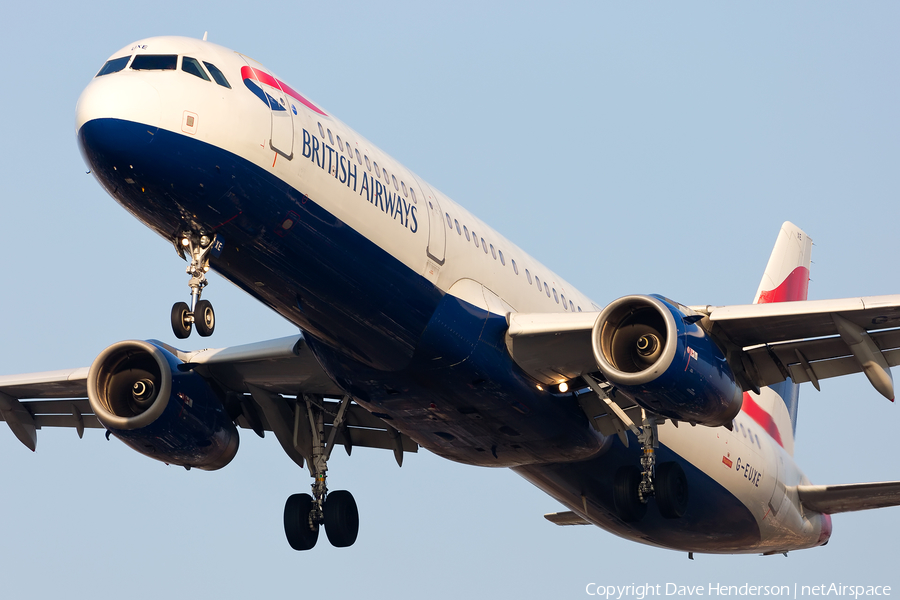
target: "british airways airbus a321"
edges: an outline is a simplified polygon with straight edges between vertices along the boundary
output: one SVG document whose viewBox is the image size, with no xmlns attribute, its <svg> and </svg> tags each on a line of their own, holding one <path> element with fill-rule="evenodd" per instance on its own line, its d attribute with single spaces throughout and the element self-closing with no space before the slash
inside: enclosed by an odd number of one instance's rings
<svg viewBox="0 0 900 600">
<path fill-rule="evenodd" d="M 176 302 L 170 316 L 176 337 L 211 336 L 216 324 L 206 278 L 210 268 L 297 326 L 299 334 L 231 348 L 184 351 L 157 341 L 122 340 L 103 350 L 89 368 L 0 377 L 0 415 L 17 438 L 34 451 L 38 428 L 104 429 L 138 452 L 164 463 L 210 470 L 226 467 L 238 451 L 239 429 L 273 433 L 287 455 L 313 477 L 312 492 L 289 496 L 283 514 L 286 539 L 297 551 L 313 548 L 322 527 L 333 546 L 353 545 L 360 519 L 352 494 L 327 489 L 328 460 L 335 446 L 391 449 L 397 462 L 420 446 L 447 459 L 473 465 L 511 468 L 570 509 L 544 516 L 558 525 L 593 524 L 630 540 L 688 552 L 769 554 L 824 545 L 831 534 L 831 514 L 900 504 L 900 482 L 813 486 L 793 461 L 799 384 L 862 371 L 885 398 L 895 397 L 890 367 L 900 363 L 900 296 L 807 301 L 811 239 L 791 222 L 782 226 L 753 305 L 688 307 L 661 295 L 630 295 L 600 308 L 570 284 L 257 62 L 204 40 L 157 36 L 116 51 L 83 91 L 76 108 L 77 142 L 92 173 L 115 201 L 169 242 L 188 264 L 190 302 Z"/>
</svg>

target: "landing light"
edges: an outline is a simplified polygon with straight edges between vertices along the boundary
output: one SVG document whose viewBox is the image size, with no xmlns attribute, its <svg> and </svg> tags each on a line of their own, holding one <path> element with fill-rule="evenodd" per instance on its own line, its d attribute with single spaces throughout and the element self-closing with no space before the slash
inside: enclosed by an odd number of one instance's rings
<svg viewBox="0 0 900 600">
<path fill-rule="evenodd" d="M 182 238 L 181 242 L 183 246 L 187 247 L 190 243 L 190 240 L 187 238 Z"/>
<path fill-rule="evenodd" d="M 568 390 L 568 386 L 566 382 L 561 382 L 558 386 L 560 394 L 561 393 L 566 393 Z"/>
</svg>

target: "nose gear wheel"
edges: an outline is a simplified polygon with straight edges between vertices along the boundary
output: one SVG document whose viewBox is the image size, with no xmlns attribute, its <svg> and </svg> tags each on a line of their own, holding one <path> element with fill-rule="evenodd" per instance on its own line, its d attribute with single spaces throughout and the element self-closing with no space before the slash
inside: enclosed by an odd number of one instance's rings
<svg viewBox="0 0 900 600">
<path fill-rule="evenodd" d="M 200 336 L 207 337 L 213 334 L 215 327 L 215 314 L 211 303 L 207 300 L 201 300 L 202 289 L 209 283 L 206 277 L 209 267 L 209 256 L 216 243 L 216 237 L 194 232 L 183 232 L 175 243 L 179 253 L 190 262 L 185 272 L 191 276 L 188 284 L 191 290 L 191 303 L 178 302 L 173 305 L 171 315 L 171 323 L 174 335 L 180 339 L 188 338 L 194 326 Z"/>
</svg>

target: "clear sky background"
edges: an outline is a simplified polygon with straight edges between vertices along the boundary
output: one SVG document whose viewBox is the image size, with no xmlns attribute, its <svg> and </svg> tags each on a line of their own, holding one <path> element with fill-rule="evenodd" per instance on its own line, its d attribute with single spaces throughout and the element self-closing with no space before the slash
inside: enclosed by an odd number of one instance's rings
<svg viewBox="0 0 900 600">
<path fill-rule="evenodd" d="M 898 167 L 900 163 L 900 6 L 892 2 L 631 3 L 419 2 L 268 3 L 154 1 L 135 3 L 90 0 L 76 3 L 3 3 L 0 44 L 6 72 L 0 84 L 0 374 L 87 366 L 102 349 L 117 340 L 157 338 L 184 348 L 233 345 L 292 334 L 297 330 L 214 274 L 205 295 L 217 306 L 215 337 L 175 341 L 167 319 L 172 302 L 189 298 L 184 265 L 171 246 L 124 212 L 87 173 L 74 141 L 74 107 L 80 92 L 112 52 L 141 38 L 169 34 L 202 37 L 250 55 L 603 304 L 628 293 L 661 293 L 687 304 L 737 304 L 751 301 L 781 222 L 792 219 L 814 239 L 811 299 L 897 293 Z M 282 507 L 288 494 L 309 490 L 310 478 L 285 456 L 274 438 L 244 433 L 237 458 L 221 472 L 186 471 L 147 459 L 96 431 L 42 430 L 33 455 L 0 425 L 0 597 L 181 598 L 193 597 L 534 598 L 583 598 L 585 584 L 872 584 L 900 586 L 896 561 L 900 508 L 836 516 L 830 545 L 781 557 L 686 555 L 627 542 L 594 527 L 555 527 L 541 517 L 562 507 L 510 471 L 456 465 L 423 451 L 397 467 L 390 452 L 359 449 L 348 459 L 339 448 L 330 464 L 329 487 L 354 492 L 362 521 L 357 545 L 340 551 L 322 541 L 311 553 L 290 551 L 282 531 Z M 900 479 L 895 437 L 900 416 L 860 375 L 802 388 L 796 459 L 816 484 Z"/>
</svg>

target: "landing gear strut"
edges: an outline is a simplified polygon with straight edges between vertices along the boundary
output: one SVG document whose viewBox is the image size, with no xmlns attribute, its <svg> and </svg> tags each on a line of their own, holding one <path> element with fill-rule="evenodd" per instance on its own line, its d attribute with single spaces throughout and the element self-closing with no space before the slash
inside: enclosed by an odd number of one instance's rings
<svg viewBox="0 0 900 600">
<path fill-rule="evenodd" d="M 320 398 L 306 393 L 296 407 L 295 416 L 295 433 L 299 428 L 303 403 L 312 434 L 312 454 L 308 462 L 310 473 L 314 480 L 311 494 L 296 494 L 289 497 L 285 505 L 284 518 L 285 533 L 290 546 L 296 550 L 309 550 L 316 544 L 320 526 L 324 526 L 329 542 L 336 547 L 349 547 L 356 541 L 359 525 L 359 517 L 356 503 L 350 492 L 341 490 L 329 493 L 327 489 L 327 462 L 333 449 L 336 434 L 346 415 L 350 400 L 349 396 L 343 397 L 327 441 L 325 437 L 324 406 Z"/>
<path fill-rule="evenodd" d="M 681 466 L 675 462 L 656 463 L 656 450 L 658 446 L 658 425 L 665 420 L 641 408 L 642 421 L 640 429 L 631 418 L 615 401 L 615 391 L 612 385 L 588 375 L 584 379 L 597 398 L 589 395 L 579 396 L 579 403 L 595 428 L 601 431 L 592 417 L 604 410 L 611 418 L 622 444 L 628 448 L 627 431 L 633 432 L 641 446 L 640 468 L 633 465 L 622 466 L 615 475 L 613 493 L 614 503 L 617 515 L 623 522 L 636 522 L 644 517 L 650 497 L 654 497 L 662 517 L 673 519 L 682 517 L 686 511 L 688 500 L 688 489 L 687 480 Z M 658 346 L 658 342 L 645 336 L 638 340 L 638 355 L 644 350 L 652 351 Z"/>
<path fill-rule="evenodd" d="M 658 448 L 658 423 L 655 416 L 642 410 L 642 426 L 637 437 L 642 449 L 640 470 L 634 466 L 622 466 L 616 474 L 614 486 L 614 500 L 617 514 L 624 522 L 634 522 L 640 520 L 646 513 L 646 506 L 650 497 L 655 497 L 661 515 L 665 518 L 672 519 L 681 518 L 686 511 L 688 499 L 688 489 L 686 477 L 680 465 L 675 462 L 664 462 L 657 465 L 655 448 Z"/>
<path fill-rule="evenodd" d="M 191 291 L 191 306 L 184 302 L 175 303 L 172 308 L 171 317 L 171 323 L 174 335 L 180 339 L 188 338 L 195 325 L 198 333 L 204 337 L 211 336 L 215 328 L 215 315 L 212 305 L 209 301 L 200 299 L 203 288 L 209 284 L 205 274 L 209 269 L 209 255 L 215 245 L 216 235 L 198 234 L 191 232 L 184 232 L 176 243 L 180 254 L 184 255 L 190 262 L 186 270 L 191 277 L 189 284 Z"/>
</svg>

